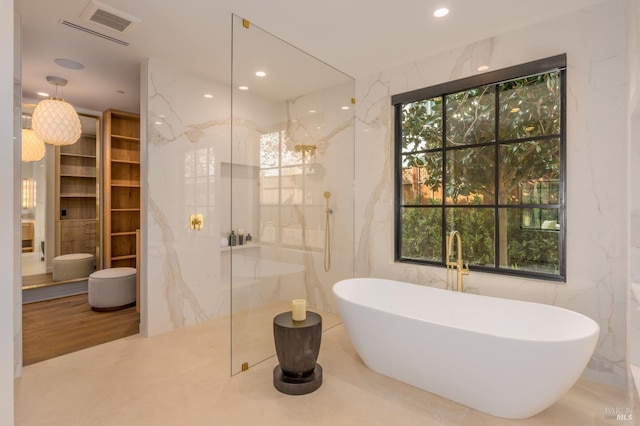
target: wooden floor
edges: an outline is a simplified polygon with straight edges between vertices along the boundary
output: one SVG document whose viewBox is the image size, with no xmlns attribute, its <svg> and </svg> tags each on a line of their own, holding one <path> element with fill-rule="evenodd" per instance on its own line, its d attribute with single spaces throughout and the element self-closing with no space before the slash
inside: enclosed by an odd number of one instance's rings
<svg viewBox="0 0 640 426">
<path fill-rule="evenodd" d="M 23 365 L 28 365 L 97 345 L 139 333 L 139 315 L 136 311 L 136 306 L 117 311 L 105 312 L 93 312 L 88 303 L 88 294 L 82 294 L 62 298 L 26 304 L 22 306 L 23 314 Z"/>
</svg>

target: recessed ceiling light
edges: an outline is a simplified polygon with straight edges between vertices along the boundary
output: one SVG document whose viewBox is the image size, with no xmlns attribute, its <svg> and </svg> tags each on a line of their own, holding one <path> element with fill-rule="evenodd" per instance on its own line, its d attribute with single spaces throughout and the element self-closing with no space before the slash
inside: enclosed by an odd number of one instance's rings
<svg viewBox="0 0 640 426">
<path fill-rule="evenodd" d="M 76 61 L 70 59 L 62 58 L 57 58 L 53 60 L 56 64 L 64 68 L 77 70 L 81 70 L 85 68 L 85 65 Z"/>
<path fill-rule="evenodd" d="M 450 11 L 446 8 L 440 8 L 436 10 L 433 15 L 438 18 L 446 16 L 449 12 Z"/>
<path fill-rule="evenodd" d="M 258 71 L 254 74 L 259 77 L 263 77 L 266 76 L 266 72 L 262 71 Z"/>
<path fill-rule="evenodd" d="M 50 95 L 48 93 L 44 92 L 37 92 L 37 95 L 43 97 L 49 97 Z"/>
<path fill-rule="evenodd" d="M 239 86 L 238 89 L 241 90 L 245 91 L 249 89 L 248 86 Z"/>
<path fill-rule="evenodd" d="M 212 94 L 211 94 L 204 94 L 204 97 L 209 99 L 214 97 L 213 96 Z"/>
<path fill-rule="evenodd" d="M 162 123 L 161 121 L 155 121 L 154 124 L 159 125 L 163 124 Z"/>
<path fill-rule="evenodd" d="M 483 65 L 479 67 L 476 69 L 479 71 L 485 71 L 489 69 L 489 66 L 487 65 Z"/>
<path fill-rule="evenodd" d="M 310 111 L 309 109 L 309 113 L 313 113 L 311 114 L 316 113 L 316 110 L 311 109 Z"/>
<path fill-rule="evenodd" d="M 341 109 L 344 110 L 348 110 L 349 108 L 349 106 L 342 106 Z"/>
</svg>

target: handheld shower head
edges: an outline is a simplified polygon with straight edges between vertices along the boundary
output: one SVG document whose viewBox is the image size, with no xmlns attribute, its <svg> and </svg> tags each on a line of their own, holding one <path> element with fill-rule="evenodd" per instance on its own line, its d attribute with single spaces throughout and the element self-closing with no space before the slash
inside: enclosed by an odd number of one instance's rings
<svg viewBox="0 0 640 426">
<path fill-rule="evenodd" d="M 325 191 L 324 194 L 324 198 L 328 200 L 331 197 L 331 193 L 327 191 Z"/>
</svg>

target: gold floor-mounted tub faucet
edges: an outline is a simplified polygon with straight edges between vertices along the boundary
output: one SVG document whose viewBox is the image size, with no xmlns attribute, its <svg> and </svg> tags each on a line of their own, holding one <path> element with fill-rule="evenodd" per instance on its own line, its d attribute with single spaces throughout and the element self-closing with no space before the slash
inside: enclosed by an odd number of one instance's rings
<svg viewBox="0 0 640 426">
<path fill-rule="evenodd" d="M 448 290 L 451 281 L 450 276 L 450 271 L 452 271 L 454 267 L 457 271 L 456 289 L 453 288 L 453 283 L 451 283 L 451 289 L 460 292 L 464 292 L 463 279 L 463 275 L 469 275 L 470 272 L 467 264 L 465 265 L 462 259 L 462 241 L 460 233 L 454 229 L 449 235 L 446 246 L 446 256 L 447 278 L 447 288 Z M 454 243 L 454 237 L 457 244 L 457 257 L 456 261 L 451 261 L 451 255 Z"/>
</svg>

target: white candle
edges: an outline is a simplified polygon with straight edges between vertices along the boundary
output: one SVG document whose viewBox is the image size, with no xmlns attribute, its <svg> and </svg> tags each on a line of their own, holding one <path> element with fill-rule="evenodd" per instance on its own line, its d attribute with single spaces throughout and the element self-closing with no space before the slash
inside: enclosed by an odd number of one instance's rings
<svg viewBox="0 0 640 426">
<path fill-rule="evenodd" d="M 292 317 L 293 321 L 304 321 L 306 318 L 306 299 L 294 299 L 292 302 Z"/>
<path fill-rule="evenodd" d="M 239 228 L 238 230 L 238 234 L 240 235 L 244 235 L 244 230 L 243 228 Z"/>
</svg>

